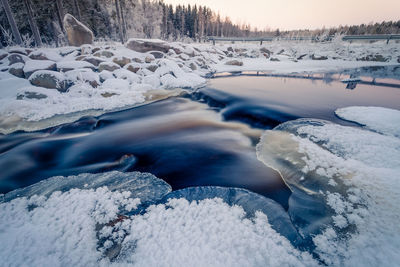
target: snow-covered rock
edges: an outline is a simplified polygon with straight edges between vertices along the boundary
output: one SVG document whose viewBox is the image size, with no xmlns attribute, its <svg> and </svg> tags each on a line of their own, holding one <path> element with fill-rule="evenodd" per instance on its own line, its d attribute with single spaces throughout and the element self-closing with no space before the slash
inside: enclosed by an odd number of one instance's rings
<svg viewBox="0 0 400 267">
<path fill-rule="evenodd" d="M 132 38 L 127 41 L 126 46 L 128 48 L 135 51 L 140 52 L 158 51 L 162 52 L 167 53 L 171 47 L 170 46 L 167 42 L 161 40 L 153 39 L 147 40 L 149 39 L 138 39 Z"/>
<path fill-rule="evenodd" d="M 40 70 L 35 72 L 30 76 L 29 80 L 32 85 L 34 85 L 50 89 L 56 89 L 61 92 L 66 92 L 71 85 L 71 82 L 61 73 L 54 71 L 44 70 Z"/>
<path fill-rule="evenodd" d="M 33 73 L 38 70 L 56 70 L 56 64 L 54 61 L 46 60 L 27 60 L 23 69 L 25 77 L 25 78 L 29 78 L 31 75 Z"/>
<path fill-rule="evenodd" d="M 57 62 L 57 70 L 60 71 L 64 72 L 76 69 L 91 68 L 89 69 L 95 70 L 95 66 L 92 64 L 86 61 L 77 61 L 73 60 L 75 61 L 63 61 Z"/>
<path fill-rule="evenodd" d="M 104 70 L 111 71 L 111 72 L 120 68 L 121 67 L 117 64 L 112 62 L 103 62 L 99 64 L 98 68 L 99 72 L 102 72 Z"/>
<path fill-rule="evenodd" d="M 23 69 L 24 69 L 24 64 L 20 62 L 16 63 L 15 63 L 10 66 L 9 67 L 9 73 L 15 76 L 20 78 L 24 78 L 25 77 Z"/>
</svg>

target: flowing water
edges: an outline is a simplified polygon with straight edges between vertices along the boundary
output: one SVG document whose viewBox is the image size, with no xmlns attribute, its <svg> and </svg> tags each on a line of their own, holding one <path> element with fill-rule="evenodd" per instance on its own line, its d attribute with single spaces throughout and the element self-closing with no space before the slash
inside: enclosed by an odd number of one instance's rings
<svg viewBox="0 0 400 267">
<path fill-rule="evenodd" d="M 286 121 L 304 117 L 323 119 L 343 124 L 350 124 L 335 117 L 334 112 L 337 108 L 356 105 L 372 105 L 400 109 L 400 86 L 398 80 L 380 79 L 380 84 L 371 78 L 366 78 L 353 89 L 347 89 L 348 85 L 339 81 L 337 76 L 294 77 L 248 76 L 243 75 L 214 78 L 210 80 L 208 86 L 180 97 L 173 97 L 146 105 L 97 117 L 85 117 L 77 121 L 40 131 L 27 133 L 21 132 L 0 136 L 0 193 L 5 193 L 18 188 L 30 185 L 48 177 L 59 175 L 73 175 L 85 172 L 96 173 L 114 170 L 126 172 L 136 171 L 149 172 L 166 181 L 174 190 L 197 186 L 217 186 L 245 188 L 277 201 L 286 209 L 291 192 L 278 173 L 258 160 L 255 151 L 255 147 L 264 129 L 270 129 Z"/>
</svg>

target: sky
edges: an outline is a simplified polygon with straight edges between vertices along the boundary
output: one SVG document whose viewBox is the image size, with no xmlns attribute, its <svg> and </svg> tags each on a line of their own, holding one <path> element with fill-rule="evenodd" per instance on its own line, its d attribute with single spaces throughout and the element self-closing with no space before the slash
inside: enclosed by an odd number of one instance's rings
<svg viewBox="0 0 400 267">
<path fill-rule="evenodd" d="M 234 23 L 248 23 L 260 29 L 267 27 L 271 29 L 291 30 L 296 29 L 313 29 L 343 25 L 355 25 L 364 23 L 377 22 L 392 20 L 400 20 L 400 0 L 164 0 L 165 3 L 178 4 L 205 5 L 224 16 L 229 16 Z"/>
</svg>

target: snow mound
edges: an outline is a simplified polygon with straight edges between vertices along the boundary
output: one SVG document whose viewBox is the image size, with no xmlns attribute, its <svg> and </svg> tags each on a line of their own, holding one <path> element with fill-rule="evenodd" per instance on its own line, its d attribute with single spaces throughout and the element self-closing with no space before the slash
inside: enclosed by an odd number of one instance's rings
<svg viewBox="0 0 400 267">
<path fill-rule="evenodd" d="M 345 120 L 356 122 L 363 125 L 367 128 L 383 134 L 395 136 L 400 138 L 400 110 L 398 110 L 380 107 L 371 107 L 356 106 L 352 107 L 348 107 L 339 109 L 335 111 L 336 115 Z"/>
<path fill-rule="evenodd" d="M 400 184 L 398 180 L 400 176 L 400 139 L 390 135 L 383 135 L 365 129 L 338 125 L 325 121 L 310 119 L 300 119 L 281 124 L 273 130 L 264 133 L 257 147 L 257 157 L 267 165 L 279 171 L 285 181 L 293 191 L 289 201 L 289 214 L 294 224 L 305 238 L 311 239 L 315 245 L 314 251 L 325 264 L 339 266 L 391 266 L 400 260 L 397 250 L 400 245 L 400 228 L 398 221 L 399 208 L 397 204 L 400 200 Z M 393 121 L 388 120 L 384 127 L 392 125 Z"/>
</svg>

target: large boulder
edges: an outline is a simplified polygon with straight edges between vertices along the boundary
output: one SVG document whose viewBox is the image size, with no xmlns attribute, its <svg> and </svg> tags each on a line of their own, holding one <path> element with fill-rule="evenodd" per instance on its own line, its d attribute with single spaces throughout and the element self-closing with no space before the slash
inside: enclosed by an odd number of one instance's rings
<svg viewBox="0 0 400 267">
<path fill-rule="evenodd" d="M 167 42 L 161 40 L 151 39 L 153 40 L 138 39 L 133 38 L 129 39 L 126 45 L 126 47 L 132 50 L 143 53 L 146 52 L 155 51 L 159 51 L 165 53 L 167 53 L 171 47 L 170 46 Z"/>
<path fill-rule="evenodd" d="M 67 34 L 68 41 L 69 45 L 74 46 L 80 46 L 84 44 L 92 44 L 93 42 L 94 36 L 92 31 L 87 27 L 76 19 L 76 18 L 69 14 L 66 14 L 63 21 L 64 27 Z"/>
<path fill-rule="evenodd" d="M 68 89 L 72 84 L 72 82 L 67 79 L 63 74 L 55 71 L 41 70 L 35 72 L 30 76 L 29 80 L 32 85 L 38 86 L 50 89 L 56 89 L 61 92 L 66 92 Z"/>
</svg>

